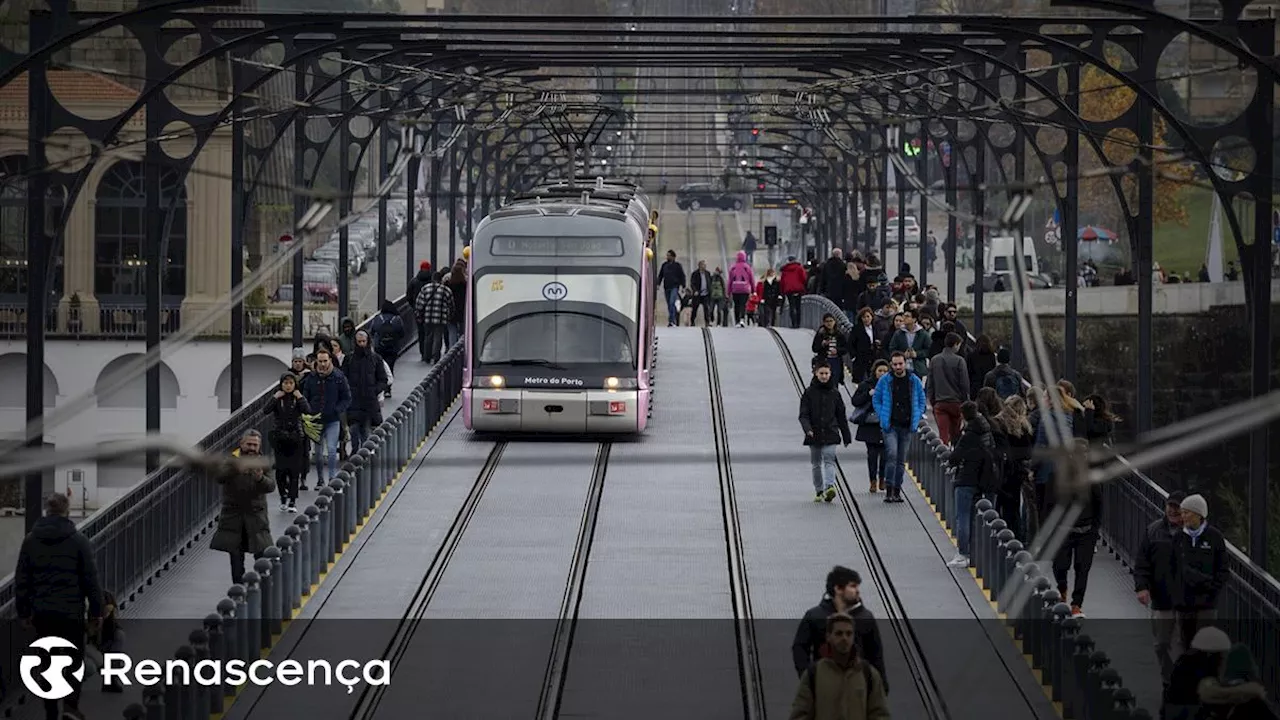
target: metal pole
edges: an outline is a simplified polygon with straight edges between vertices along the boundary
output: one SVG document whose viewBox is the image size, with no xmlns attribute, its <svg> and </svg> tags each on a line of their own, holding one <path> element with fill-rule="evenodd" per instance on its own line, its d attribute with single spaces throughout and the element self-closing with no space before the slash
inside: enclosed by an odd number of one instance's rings
<svg viewBox="0 0 1280 720">
<path fill-rule="evenodd" d="M 339 130 L 339 217 L 349 214 L 358 168 L 351 168 L 350 149 L 352 145 L 352 137 L 349 120 L 342 120 Z M 349 270 L 348 226 L 339 227 L 339 251 L 338 314 L 339 320 L 350 313 L 351 278 Z M 339 81 L 340 108 L 344 118 L 353 110 L 354 103 L 347 77 L 344 75 Z"/>
<path fill-rule="evenodd" d="M 305 67 L 299 67 L 294 70 L 295 88 L 295 98 L 300 108 L 295 117 L 293 130 L 294 136 L 293 173 L 295 187 L 302 188 L 305 184 L 304 162 L 306 149 L 305 138 L 305 128 L 308 112 L 304 103 L 307 96 L 306 78 L 308 73 Z M 301 247 L 293 258 L 292 336 L 294 347 L 302 347 L 304 323 L 303 305 L 304 301 L 303 267 L 305 247 Z M 307 210 L 306 200 L 302 195 L 294 193 L 294 217 L 295 233 L 298 233 L 297 227 Z M 300 233 L 294 235 L 294 243 L 305 243 Z M 344 311 L 339 308 L 339 315 Z"/>
<path fill-rule="evenodd" d="M 1268 141 L 1274 121 L 1275 85 L 1261 82 L 1256 92 L 1261 93 L 1248 116 L 1249 137 L 1254 138 L 1256 163 L 1252 175 L 1260 184 L 1260 191 L 1255 192 L 1254 223 L 1254 242 L 1242 258 L 1251 322 L 1251 397 L 1258 398 L 1270 392 L 1272 359 L 1271 249 L 1272 245 L 1271 230 L 1273 203 L 1270 186 L 1276 163 Z M 1249 555 L 1259 565 L 1269 567 L 1268 517 L 1270 508 L 1269 485 L 1270 446 L 1268 425 L 1262 423 L 1250 433 L 1249 493 Z M 1270 19 L 1249 29 L 1243 40 L 1256 48 L 1271 48 L 1269 55 L 1275 52 L 1275 20 Z"/>
<path fill-rule="evenodd" d="M 385 197 L 380 197 L 378 203 L 378 260 L 376 304 L 380 307 L 383 300 L 389 298 L 387 271 L 387 203 Z M 378 143 L 376 185 L 380 186 L 389 178 L 390 164 L 389 152 L 391 143 L 391 122 L 385 115 L 380 124 Z M 389 107 L 393 101 L 390 91 L 385 89 L 381 91 L 381 107 Z"/>
<path fill-rule="evenodd" d="M 983 333 L 983 298 L 984 294 L 983 279 L 983 271 L 984 259 L 983 255 L 984 229 L 982 225 L 974 223 L 974 315 L 973 332 L 976 338 Z M 986 174 L 986 143 L 975 143 L 976 153 L 976 165 L 972 178 L 972 186 L 974 215 L 980 218 L 985 216 L 985 199 L 982 188 Z"/>
<path fill-rule="evenodd" d="M 45 219 L 49 180 L 48 173 L 35 172 L 27 180 L 26 219 L 27 298 L 26 347 L 26 417 L 29 425 L 35 424 L 37 429 L 26 442 L 27 448 L 42 448 L 44 444 L 43 414 L 44 393 L 45 322 L 49 298 L 45 282 L 50 248 Z M 46 162 L 44 139 L 51 133 L 48 101 L 47 62 L 41 61 L 32 64 L 28 72 L 28 99 L 29 103 L 27 169 L 45 168 Z M 43 513 L 43 473 L 36 471 L 25 476 L 24 485 L 25 530 L 30 532 Z M 50 17 L 41 13 L 31 13 L 30 40 L 37 47 L 43 46 L 50 34 Z"/>
<path fill-rule="evenodd" d="M 1146 170 L 1138 171 L 1138 214 L 1131 224 L 1136 236 L 1138 287 L 1138 333 L 1136 430 L 1140 434 L 1153 429 L 1153 357 L 1154 353 L 1153 332 L 1153 284 L 1154 180 L 1152 171 L 1153 111 L 1151 104 L 1140 95 L 1137 100 L 1137 127 L 1139 161 Z M 1140 67 L 1138 72 L 1145 77 L 1140 82 L 1154 81 L 1154 71 L 1145 71 Z"/>
<path fill-rule="evenodd" d="M 428 211 L 430 226 L 430 260 L 433 267 L 438 267 L 439 233 L 439 196 L 441 188 L 442 158 L 433 152 L 430 164 L 430 191 Z M 432 150 L 436 150 L 439 135 L 438 124 L 433 123 L 430 136 L 430 146 Z"/>
<path fill-rule="evenodd" d="M 149 354 L 161 343 L 162 269 L 168 256 L 164 251 L 168 238 L 167 218 L 176 210 L 176 199 L 181 197 L 180 188 L 172 188 L 174 202 L 162 211 L 161 204 L 164 189 L 161 183 L 162 163 L 167 163 L 159 142 L 148 142 L 145 149 L 143 173 L 145 200 L 144 235 L 145 343 Z M 161 365 L 157 363 L 148 368 L 146 375 L 146 429 L 148 434 L 159 433 L 161 425 L 160 398 L 161 391 L 160 374 Z M 145 127 L 146 137 L 157 137 L 163 133 L 160 104 L 153 99 L 148 101 Z M 146 467 L 148 474 L 159 468 L 158 453 L 148 452 L 146 460 Z M 160 77 L 149 71 L 147 77 Z"/>
<path fill-rule="evenodd" d="M 1065 202 L 1060 205 L 1061 210 L 1060 241 L 1064 250 L 1065 268 L 1064 348 L 1063 377 L 1074 383 L 1077 370 L 1078 344 L 1077 324 L 1078 316 L 1078 244 L 1077 240 L 1079 181 L 1075 173 L 1067 172 L 1065 183 Z M 1079 131 L 1069 130 L 1066 135 L 1066 143 L 1063 160 L 1067 168 L 1079 167 Z M 1078 65 L 1066 68 L 1067 80 L 1067 93 L 1073 114 L 1077 112 L 1080 74 Z"/>
<path fill-rule="evenodd" d="M 949 302 L 955 302 L 957 295 L 957 270 L 958 219 L 954 213 L 948 213 L 945 247 L 945 258 L 944 263 L 947 271 L 946 298 Z M 958 195 L 956 183 L 956 149 L 948 139 L 947 162 L 944 167 L 944 178 L 945 200 L 949 207 L 956 208 L 958 201 Z M 954 121 L 948 121 L 948 138 L 954 138 Z"/>
<path fill-rule="evenodd" d="M 244 208 L 246 204 L 244 182 L 244 139 L 243 102 L 239 97 L 242 86 L 242 65 L 230 62 L 234 103 L 231 143 L 231 256 L 231 287 L 238 287 L 243 283 L 244 267 Z M 230 362 L 230 410 L 233 415 L 243 404 L 244 306 L 242 302 L 236 302 L 231 309 L 230 328 L 231 339 Z"/>
<path fill-rule="evenodd" d="M 922 123 L 921 136 L 921 150 L 918 156 L 917 167 L 917 173 L 925 190 L 920 191 L 920 215 L 918 219 L 919 229 L 919 263 L 918 274 L 919 284 L 922 289 L 928 284 L 929 265 L 928 260 L 928 237 L 929 225 L 928 221 L 929 209 L 928 199 L 930 155 L 928 149 L 931 142 L 928 135 L 928 120 Z"/>
</svg>

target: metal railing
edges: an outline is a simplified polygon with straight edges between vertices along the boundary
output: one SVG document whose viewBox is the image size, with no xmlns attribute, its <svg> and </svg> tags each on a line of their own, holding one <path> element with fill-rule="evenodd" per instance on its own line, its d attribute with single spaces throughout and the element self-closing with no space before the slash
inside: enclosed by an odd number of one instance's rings
<svg viewBox="0 0 1280 720">
<path fill-rule="evenodd" d="M 166 466 L 150 474 L 138 484 L 79 523 L 79 529 L 93 545 L 100 581 L 104 588 L 114 593 L 124 606 L 157 574 L 169 568 L 214 523 L 221 501 L 221 490 L 200 472 L 177 466 Z M 230 451 L 248 429 L 256 429 L 266 438 L 274 421 L 264 410 L 275 388 L 274 384 L 264 390 L 206 436 L 198 444 L 202 449 L 213 452 Z M 417 343 L 417 327 L 412 310 L 403 296 L 395 302 L 407 331 L 400 353 Z M 0 582 L 0 620 L 14 617 L 13 577 L 11 573 Z"/>
<path fill-rule="evenodd" d="M 1280 582 L 1231 543 L 1227 543 L 1229 579 L 1219 599 L 1217 624 L 1234 640 L 1248 645 L 1260 667 L 1269 697 L 1280 697 Z M 1131 570 L 1138 555 L 1148 526 L 1162 517 L 1168 492 L 1135 468 L 1131 473 L 1103 485 L 1103 511 L 1100 527 L 1100 538 L 1122 563 Z M 834 315 L 841 330 L 846 333 L 852 327 L 842 311 L 826 297 L 806 294 L 802 303 L 802 327 L 817 329 L 825 313 Z M 939 487 L 929 496 L 944 517 L 950 517 L 951 494 Z M 918 465 L 914 465 L 918 476 L 933 471 Z M 932 468 L 938 461 L 930 454 L 928 468 Z M 983 536 L 975 525 L 974 540 Z M 994 542 L 994 534 L 982 540 Z M 916 459 L 925 460 L 925 456 L 917 454 Z"/>
<path fill-rule="evenodd" d="M 184 638 L 175 638 L 177 658 L 198 661 L 208 659 L 223 662 L 240 660 L 247 664 L 260 659 L 269 650 L 350 541 L 398 475 L 406 469 L 427 436 L 434 430 L 461 390 L 464 360 L 463 341 L 452 346 L 393 414 L 382 423 L 329 484 L 319 490 L 315 503 L 306 507 L 245 575 L 242 584 L 231 585 L 226 592 L 209 598 L 209 615 Z M 133 704 L 123 710 L 125 719 L 164 718 L 175 720 L 205 720 L 224 711 L 239 688 L 228 683 L 220 686 L 156 684 L 143 689 L 144 705 Z"/>
</svg>

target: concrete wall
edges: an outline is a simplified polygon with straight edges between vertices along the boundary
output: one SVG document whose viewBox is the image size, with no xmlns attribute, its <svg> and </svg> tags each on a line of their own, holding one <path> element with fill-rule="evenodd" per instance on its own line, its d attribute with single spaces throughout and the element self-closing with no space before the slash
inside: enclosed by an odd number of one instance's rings
<svg viewBox="0 0 1280 720">
<path fill-rule="evenodd" d="M 145 381 L 141 377 L 113 394 L 97 394 L 105 377 L 146 353 L 142 342 L 49 341 L 46 359 L 46 412 L 51 418 L 45 440 L 63 448 L 145 434 Z M 194 444 L 229 416 L 229 375 L 230 347 L 224 342 L 194 341 L 164 358 L 162 369 L 162 432 Z M 83 488 L 76 488 L 77 502 L 82 499 L 90 510 L 117 497 L 143 477 L 142 463 L 103 463 L 58 466 L 53 478 L 53 490 L 66 491 L 71 470 L 83 471 Z M 25 426 L 25 345 L 20 342 L 0 342 L 0 369 L 6 382 L 0 383 L 0 436 L 11 437 L 21 434 Z M 246 402 L 275 381 L 286 368 L 292 351 L 289 343 L 246 343 L 244 397 Z M 95 396 L 91 408 L 62 419 L 52 419 L 67 404 L 86 394 Z"/>
<path fill-rule="evenodd" d="M 1185 283 L 1156 285 L 1153 290 L 1154 315 L 1200 315 L 1215 307 L 1245 305 L 1244 284 L 1240 281 L 1217 283 Z M 1136 316 L 1138 311 L 1138 286 L 1082 288 L 1078 291 L 1078 312 L 1082 315 L 1103 315 Z M 1065 291 L 1062 287 L 1053 289 L 1029 291 L 1029 300 L 1039 312 L 1052 315 L 1062 315 L 1065 311 Z M 1009 292 L 987 293 L 982 297 L 985 314 L 1013 312 L 1013 294 Z M 971 313 L 974 303 L 974 295 L 960 295 L 957 302 L 966 313 Z M 1280 282 L 1272 282 L 1271 297 L 1273 303 L 1280 303 Z"/>
</svg>

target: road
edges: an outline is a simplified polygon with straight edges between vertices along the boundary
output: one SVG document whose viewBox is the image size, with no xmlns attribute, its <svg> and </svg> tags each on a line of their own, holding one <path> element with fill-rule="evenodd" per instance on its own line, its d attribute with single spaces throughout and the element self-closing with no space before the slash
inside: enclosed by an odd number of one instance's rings
<svg viewBox="0 0 1280 720">
<path fill-rule="evenodd" d="M 415 256 L 410 263 L 406 258 L 408 244 L 404 239 L 387 247 L 389 297 L 397 297 L 404 292 L 406 283 L 403 279 L 407 262 L 415 269 L 423 259 L 427 259 L 430 253 L 430 227 L 420 220 L 415 233 Z M 375 314 L 382 303 L 377 292 L 378 266 L 376 260 L 368 264 L 366 272 L 354 280 L 353 296 L 361 313 Z M 452 254 L 448 248 L 448 215 L 441 214 L 438 218 L 438 236 L 441 247 L 440 255 L 441 259 L 440 265 L 447 266 Z"/>
</svg>

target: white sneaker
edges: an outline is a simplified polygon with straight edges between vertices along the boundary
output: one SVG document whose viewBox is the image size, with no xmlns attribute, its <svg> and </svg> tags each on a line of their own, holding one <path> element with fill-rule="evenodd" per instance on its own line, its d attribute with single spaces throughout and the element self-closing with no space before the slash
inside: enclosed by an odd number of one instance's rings
<svg viewBox="0 0 1280 720">
<path fill-rule="evenodd" d="M 948 564 L 949 567 L 956 567 L 965 568 L 969 567 L 970 561 L 968 557 L 958 553 Z"/>
<path fill-rule="evenodd" d="M 282 513 L 287 511 L 287 503 L 282 503 L 279 505 L 279 509 Z"/>
</svg>

